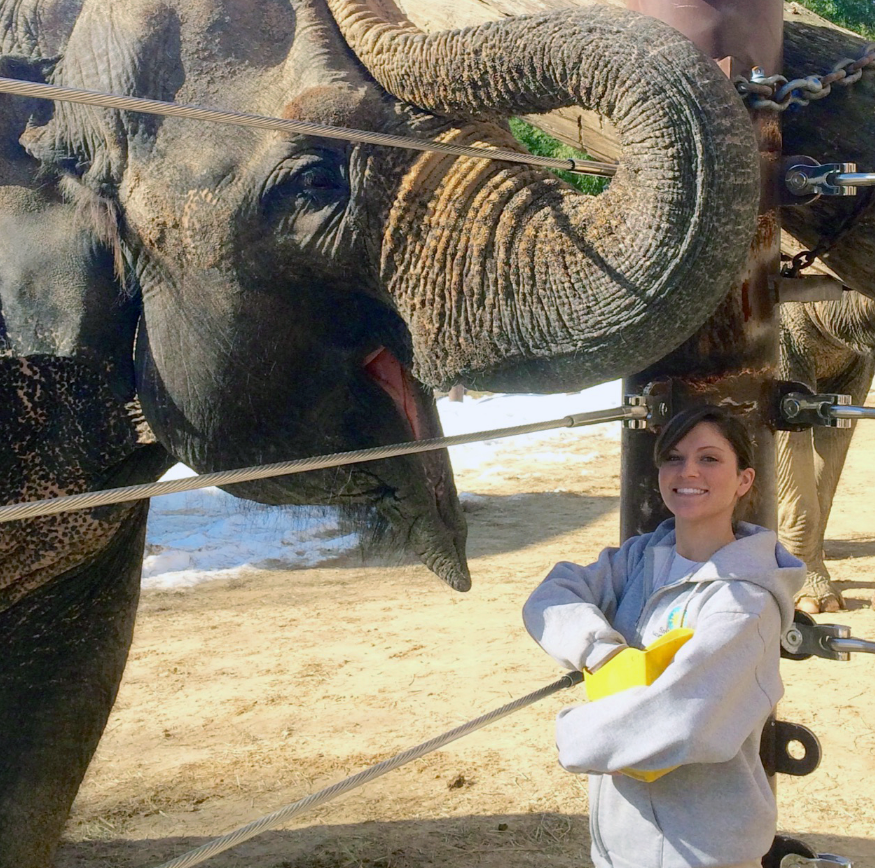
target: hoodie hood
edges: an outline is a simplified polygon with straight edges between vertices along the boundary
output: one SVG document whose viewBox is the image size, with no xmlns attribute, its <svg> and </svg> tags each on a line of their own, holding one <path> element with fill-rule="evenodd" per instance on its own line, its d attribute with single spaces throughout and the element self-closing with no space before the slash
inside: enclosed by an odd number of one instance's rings
<svg viewBox="0 0 875 868">
<path fill-rule="evenodd" d="M 769 592 L 777 602 L 781 614 L 782 632 L 787 630 L 793 623 L 795 608 L 794 597 L 804 584 L 806 569 L 804 562 L 789 553 L 779 541 L 775 532 L 751 523 L 739 522 L 736 528 L 736 540 L 718 550 L 691 575 L 685 580 L 691 582 L 705 582 L 717 580 L 741 580 L 755 584 Z M 675 518 L 662 522 L 653 533 L 649 544 L 653 547 L 654 569 L 659 569 L 664 558 L 668 557 L 672 546 L 676 545 Z"/>
</svg>

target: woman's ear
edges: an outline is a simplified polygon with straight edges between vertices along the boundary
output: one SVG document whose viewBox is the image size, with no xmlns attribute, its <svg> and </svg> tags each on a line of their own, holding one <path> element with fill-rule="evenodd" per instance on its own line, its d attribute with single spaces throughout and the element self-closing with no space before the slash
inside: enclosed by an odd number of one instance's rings
<svg viewBox="0 0 875 868">
<path fill-rule="evenodd" d="M 743 497 L 749 492 L 753 484 L 755 476 L 755 470 L 752 468 L 747 468 L 739 472 L 739 483 L 736 494 L 739 499 Z"/>
</svg>

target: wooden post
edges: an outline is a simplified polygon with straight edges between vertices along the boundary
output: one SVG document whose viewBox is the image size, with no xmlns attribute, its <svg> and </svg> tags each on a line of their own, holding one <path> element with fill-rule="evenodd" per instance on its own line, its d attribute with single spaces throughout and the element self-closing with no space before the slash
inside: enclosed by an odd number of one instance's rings
<svg viewBox="0 0 875 868">
<path fill-rule="evenodd" d="M 667 357 L 624 382 L 626 393 L 638 394 L 649 383 L 661 378 L 670 378 L 674 412 L 705 402 L 731 404 L 745 419 L 756 441 L 757 500 L 747 518 L 774 529 L 777 524 L 774 441 L 771 423 L 772 389 L 778 365 L 778 330 L 774 294 L 768 278 L 778 273 L 780 258 L 780 225 L 778 211 L 778 169 L 781 158 L 780 116 L 773 112 L 754 112 L 751 117 L 760 146 L 762 179 L 761 199 L 757 230 L 746 266 L 718 311 L 702 329 Z M 782 48 L 783 6 L 779 0 L 626 0 L 629 7 L 666 21 L 713 55 L 727 74 L 748 73 L 753 65 L 762 68 L 767 75 L 779 72 Z M 654 434 L 648 431 L 623 431 L 621 470 L 621 538 L 652 530 L 667 514 L 658 492 L 657 474 L 652 461 Z"/>
</svg>

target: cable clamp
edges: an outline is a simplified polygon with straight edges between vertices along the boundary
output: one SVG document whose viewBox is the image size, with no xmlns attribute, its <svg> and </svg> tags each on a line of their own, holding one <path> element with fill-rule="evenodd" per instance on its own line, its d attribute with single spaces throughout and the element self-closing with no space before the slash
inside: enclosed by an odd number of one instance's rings
<svg viewBox="0 0 875 868">
<path fill-rule="evenodd" d="M 637 408 L 646 408 L 646 414 L 642 417 L 635 417 L 624 420 L 623 427 L 634 430 L 652 430 L 655 434 L 672 417 L 672 399 L 671 380 L 667 378 L 660 378 L 646 385 L 639 395 L 630 394 L 624 395 L 623 403 L 624 407 Z"/>
<path fill-rule="evenodd" d="M 851 162 L 808 165 L 800 164 L 791 166 L 785 173 L 785 186 L 793 196 L 799 197 L 820 196 L 855 196 L 857 186 L 875 186 L 875 173 L 858 173 L 856 163 Z"/>
<path fill-rule="evenodd" d="M 778 426 L 779 430 L 801 431 L 814 427 L 850 428 L 854 417 L 864 417 L 866 408 L 853 408 L 851 404 L 851 395 L 834 393 L 822 394 L 813 394 L 809 391 L 799 391 L 786 392 L 780 399 Z M 800 386 L 804 388 L 801 384 L 790 384 Z"/>
<path fill-rule="evenodd" d="M 852 653 L 868 653 L 875 654 L 875 642 L 852 637 L 848 625 L 818 623 L 808 614 L 797 610 L 794 617 L 794 624 L 782 635 L 782 657 L 794 660 L 803 660 L 815 657 L 845 662 L 849 660 Z"/>
</svg>

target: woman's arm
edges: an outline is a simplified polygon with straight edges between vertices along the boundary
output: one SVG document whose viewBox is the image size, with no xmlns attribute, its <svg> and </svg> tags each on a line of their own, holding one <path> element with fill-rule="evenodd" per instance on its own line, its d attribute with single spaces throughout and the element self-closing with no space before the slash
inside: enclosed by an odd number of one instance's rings
<svg viewBox="0 0 875 868">
<path fill-rule="evenodd" d="M 730 760 L 779 699 L 782 691 L 779 673 L 780 616 L 777 604 L 769 592 L 749 583 L 733 582 L 712 598 L 699 614 L 693 638 L 680 649 L 673 662 L 651 686 L 628 689 L 590 704 L 564 709 L 556 723 L 560 763 L 569 771 L 607 773 L 629 768 L 644 771 L 658 771 L 689 763 L 716 763 Z"/>
<path fill-rule="evenodd" d="M 523 621 L 530 635 L 560 664 L 571 669 L 595 669 L 626 644 L 623 636 L 611 627 L 610 620 L 615 614 L 618 602 L 630 570 L 636 559 L 632 553 L 642 548 L 641 538 L 635 538 L 622 547 L 605 549 L 594 564 L 584 567 L 567 562 L 558 563 L 529 598 L 523 609 Z"/>
</svg>

